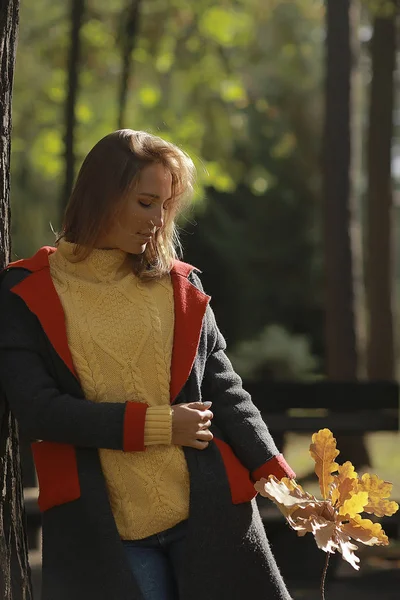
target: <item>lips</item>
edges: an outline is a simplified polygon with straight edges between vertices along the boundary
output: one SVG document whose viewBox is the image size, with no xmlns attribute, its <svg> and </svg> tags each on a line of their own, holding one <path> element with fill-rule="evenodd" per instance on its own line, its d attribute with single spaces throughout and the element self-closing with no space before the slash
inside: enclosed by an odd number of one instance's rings
<svg viewBox="0 0 400 600">
<path fill-rule="evenodd" d="M 139 233 L 138 235 L 142 238 L 147 241 L 150 241 L 152 237 L 152 234 L 143 234 Z"/>
</svg>

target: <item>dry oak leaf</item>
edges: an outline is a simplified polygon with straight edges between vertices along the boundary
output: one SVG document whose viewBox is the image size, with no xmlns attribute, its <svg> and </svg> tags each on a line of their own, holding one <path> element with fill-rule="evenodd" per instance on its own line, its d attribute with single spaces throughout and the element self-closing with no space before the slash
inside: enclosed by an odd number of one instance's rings
<svg viewBox="0 0 400 600">
<path fill-rule="evenodd" d="M 315 497 L 305 492 L 302 487 L 293 480 L 284 477 L 279 481 L 275 476 L 271 475 L 268 479 L 263 478 L 256 482 L 254 486 L 257 492 L 273 501 L 277 505 L 279 509 L 286 518 L 300 507 L 304 508 L 310 504 L 314 506 L 318 501 Z"/>
<path fill-rule="evenodd" d="M 351 497 L 355 490 L 357 485 L 357 480 L 347 478 L 336 485 L 335 486 L 335 482 L 331 485 L 330 499 L 333 505 L 339 507 L 343 505 L 343 503 Z"/>
<path fill-rule="evenodd" d="M 310 446 L 310 453 L 315 462 L 315 471 L 319 479 L 320 490 L 323 498 L 327 499 L 329 495 L 330 487 L 334 480 L 332 473 L 338 470 L 339 465 L 335 461 L 335 459 L 338 455 L 340 451 L 336 449 L 336 440 L 330 430 L 325 428 L 312 435 L 312 443 Z"/>
<path fill-rule="evenodd" d="M 311 530 L 313 534 L 318 547 L 326 552 L 333 553 L 335 550 L 334 535 L 336 524 L 323 518 L 323 517 L 318 516 L 310 518 L 310 524 Z"/>
<path fill-rule="evenodd" d="M 345 525 L 337 521 L 327 519 L 321 516 L 315 515 L 311 515 L 308 519 L 296 518 L 293 520 L 290 516 L 287 521 L 297 532 L 299 536 L 303 536 L 308 532 L 313 533 L 317 546 L 322 550 L 326 552 L 333 553 L 337 550 L 342 554 L 343 558 L 347 561 L 357 570 L 359 569 L 359 558 L 354 554 L 354 550 L 358 549 L 357 545 L 351 543 L 350 533 L 345 530 Z M 362 541 L 360 534 L 357 538 Z M 364 536 L 366 540 L 369 537 Z"/>
<path fill-rule="evenodd" d="M 338 507 L 338 516 L 344 518 L 353 518 L 359 513 L 363 512 L 365 507 L 368 502 L 368 492 L 361 491 L 355 493 L 349 498 L 343 502 L 343 505 Z"/>
<path fill-rule="evenodd" d="M 339 528 L 335 533 L 335 543 L 336 541 L 338 551 L 342 554 L 343 559 L 350 563 L 357 571 L 360 567 L 359 566 L 360 559 L 354 554 L 354 550 L 359 549 L 356 545 L 351 543 L 351 539 L 349 535 L 348 535 Z"/>
<path fill-rule="evenodd" d="M 330 490 L 330 498 L 333 505 L 341 506 L 345 500 L 351 497 L 352 493 L 356 489 L 358 476 L 351 462 L 347 461 L 341 465 L 338 466 L 338 474 L 333 476 L 333 481 Z"/>
<path fill-rule="evenodd" d="M 312 533 L 319 548 L 327 552 L 333 553 L 337 550 L 355 569 L 359 569 L 359 558 L 353 553 L 358 547 L 351 542 L 351 537 L 367 545 L 386 545 L 388 540 L 380 525 L 373 523 L 367 519 L 362 519 L 358 513 L 362 511 L 368 500 L 368 492 L 357 492 L 345 502 L 342 507 L 336 507 L 331 504 L 330 500 L 319 500 L 306 492 L 295 481 L 284 478 L 279 482 L 272 474 L 267 480 L 263 479 L 255 484 L 256 490 L 262 495 L 274 501 L 286 518 L 289 525 L 295 530 L 299 536 L 303 536 L 308 532 Z M 343 513 L 338 512 L 340 508 Z"/>
<path fill-rule="evenodd" d="M 336 441 L 328 428 L 313 434 L 309 452 L 316 462 L 316 471 L 324 499 L 320 500 L 304 491 L 302 487 L 293 480 L 286 478 L 279 480 L 271 474 L 268 479 L 262 479 L 255 484 L 256 491 L 272 500 L 285 516 L 289 525 L 302 537 L 308 532 L 313 534 L 319 548 L 330 553 L 338 551 L 355 569 L 359 569 L 359 558 L 353 553 L 358 547 L 350 541 L 353 539 L 366 545 L 387 545 L 389 541 L 380 524 L 361 517 L 360 512 L 374 512 L 377 516 L 392 515 L 398 510 L 398 503 L 387 500 L 392 488 L 391 484 L 380 479 L 375 475 L 364 474 L 360 480 L 352 464 L 347 462 L 340 466 L 335 463 L 335 459 L 339 452 L 336 448 Z M 337 470 L 336 476 L 331 474 Z"/>
<path fill-rule="evenodd" d="M 396 502 L 387 500 L 391 493 L 393 485 L 392 484 L 381 479 L 376 475 L 372 475 L 365 473 L 358 481 L 358 490 L 368 492 L 368 502 L 364 509 L 365 513 L 374 514 L 379 517 L 387 516 L 391 516 L 398 510 L 399 506 Z"/>
<path fill-rule="evenodd" d="M 389 541 L 380 523 L 374 523 L 368 519 L 363 519 L 360 515 L 356 515 L 354 518 L 350 519 L 348 523 L 344 523 L 341 527 L 343 531 L 355 540 L 370 546 L 375 545 L 388 545 Z"/>
</svg>

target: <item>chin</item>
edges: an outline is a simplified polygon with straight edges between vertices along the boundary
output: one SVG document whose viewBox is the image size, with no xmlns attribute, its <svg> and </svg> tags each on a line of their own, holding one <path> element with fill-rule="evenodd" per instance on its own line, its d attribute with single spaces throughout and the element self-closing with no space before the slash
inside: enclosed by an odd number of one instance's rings
<svg viewBox="0 0 400 600">
<path fill-rule="evenodd" d="M 147 243 L 142 244 L 138 243 L 133 245 L 130 248 L 125 250 L 128 253 L 136 255 L 140 255 L 144 253 L 146 249 L 147 245 Z"/>
</svg>

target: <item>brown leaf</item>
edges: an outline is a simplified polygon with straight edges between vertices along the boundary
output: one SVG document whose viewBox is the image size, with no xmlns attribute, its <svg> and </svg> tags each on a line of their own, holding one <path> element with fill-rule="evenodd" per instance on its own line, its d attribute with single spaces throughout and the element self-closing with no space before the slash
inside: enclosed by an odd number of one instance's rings
<svg viewBox="0 0 400 600">
<path fill-rule="evenodd" d="M 314 515 L 309 515 L 308 517 L 302 518 L 297 517 L 293 519 L 293 515 L 289 515 L 287 519 L 290 526 L 295 530 L 296 530 L 299 536 L 304 536 L 308 532 L 312 532 L 311 523 L 311 517 Z"/>
<path fill-rule="evenodd" d="M 332 505 L 333 505 L 338 509 L 342 506 L 345 501 L 349 499 L 357 488 L 357 480 L 347 478 L 339 483 L 334 482 L 332 487 L 331 498 Z"/>
<path fill-rule="evenodd" d="M 388 545 L 389 541 L 380 523 L 374 523 L 368 519 L 363 519 L 360 515 L 356 515 L 354 518 L 350 519 L 349 523 L 343 524 L 341 525 L 341 529 L 355 540 L 361 542 L 366 545 L 372 546 L 373 545 Z"/>
<path fill-rule="evenodd" d="M 293 513 L 299 506 L 305 506 L 310 503 L 318 502 L 316 498 L 305 492 L 302 487 L 293 480 L 287 478 L 283 478 L 279 481 L 276 477 L 271 476 L 267 479 L 263 478 L 257 482 L 254 487 L 261 495 L 268 498 L 274 502 L 286 517 Z"/>
<path fill-rule="evenodd" d="M 293 528 L 296 529 L 299 536 L 303 536 L 308 532 L 313 533 L 318 547 L 326 552 L 333 553 L 337 550 L 342 553 L 343 558 L 347 561 L 357 570 L 359 569 L 359 558 L 352 552 L 357 549 L 356 545 L 352 544 L 350 536 L 342 530 L 343 526 L 318 516 L 312 516 L 308 519 L 297 519 Z M 289 518 L 289 523 L 292 525 Z"/>
<path fill-rule="evenodd" d="M 350 497 L 357 484 L 357 474 L 351 462 L 347 461 L 343 465 L 339 465 L 338 470 L 338 474 L 333 476 L 333 482 L 331 486 L 331 501 L 333 505 L 340 506 L 342 505 L 344 501 Z"/>
<path fill-rule="evenodd" d="M 330 486 L 334 480 L 331 474 L 337 470 L 339 465 L 334 461 L 340 452 L 336 448 L 336 440 L 330 430 L 325 428 L 312 435 L 312 442 L 310 446 L 310 453 L 316 464 L 315 467 L 315 471 L 319 479 L 319 482 L 321 493 L 324 499 L 328 498 Z"/>
<path fill-rule="evenodd" d="M 324 551 L 332 553 L 335 552 L 336 547 L 333 539 L 333 535 L 336 529 L 336 524 L 333 522 L 325 519 L 321 517 L 315 517 L 310 520 L 311 524 L 312 532 L 318 547 Z"/>
<path fill-rule="evenodd" d="M 359 566 L 360 559 L 355 555 L 353 551 L 359 549 L 356 545 L 351 543 L 351 538 L 345 533 L 338 528 L 335 533 L 335 540 L 337 544 L 339 552 L 341 552 L 343 559 L 350 563 L 357 571 L 360 567 Z"/>
<path fill-rule="evenodd" d="M 324 511 L 325 509 L 324 505 L 324 501 L 320 501 L 316 500 L 315 502 L 311 502 L 305 506 L 297 506 L 294 511 L 290 513 L 288 517 L 288 521 L 292 528 L 298 531 L 312 531 L 310 523 L 310 519 L 316 517 L 323 516 Z"/>
<path fill-rule="evenodd" d="M 364 511 L 370 514 L 374 514 L 379 517 L 387 516 L 391 516 L 399 509 L 399 505 L 396 502 L 387 500 L 391 493 L 393 485 L 392 484 L 381 479 L 376 475 L 372 475 L 365 473 L 359 481 L 358 479 L 358 490 L 368 492 L 368 502 L 364 509 Z"/>
<path fill-rule="evenodd" d="M 388 539 L 380 524 L 364 519 L 360 515 L 363 511 L 373 512 L 379 516 L 387 515 L 391 516 L 399 508 L 397 503 L 388 501 L 393 486 L 374 475 L 365 474 L 359 479 L 351 462 L 346 462 L 340 466 L 334 461 L 339 452 L 336 448 L 336 440 L 327 428 L 313 434 L 309 452 L 316 462 L 315 470 L 318 477 L 323 500 L 319 500 L 307 492 L 293 480 L 286 478 L 279 480 L 273 475 L 254 484 L 257 491 L 274 502 L 285 516 L 289 525 L 302 537 L 308 532 L 313 534 L 319 548 L 330 553 L 337 551 L 341 552 L 344 560 L 350 563 L 355 569 L 359 569 L 359 558 L 353 553 L 358 547 L 351 542 L 352 538 L 367 545 L 388 545 Z"/>
</svg>

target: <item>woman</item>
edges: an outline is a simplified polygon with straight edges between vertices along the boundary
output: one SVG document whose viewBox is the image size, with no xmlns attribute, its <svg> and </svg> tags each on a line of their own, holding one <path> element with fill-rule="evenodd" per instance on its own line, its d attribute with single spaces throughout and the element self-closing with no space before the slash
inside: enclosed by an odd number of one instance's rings
<svg viewBox="0 0 400 600">
<path fill-rule="evenodd" d="M 174 145 L 147 133 L 125 129 L 110 134 L 95 145 L 84 161 L 70 199 L 56 247 L 42 247 L 32 258 L 11 263 L 2 275 L 0 302 L 0 382 L 23 433 L 30 438 L 40 487 L 39 503 L 43 525 L 43 600 L 243 600 L 256 594 L 269 600 L 290 598 L 271 554 L 254 498 L 254 481 L 269 475 L 294 477 L 294 473 L 280 455 L 260 415 L 224 353 L 226 346 L 195 268 L 177 259 L 178 238 L 175 222 L 193 190 L 194 166 L 189 157 Z"/>
</svg>

